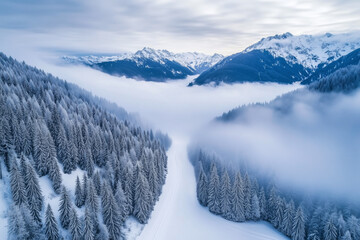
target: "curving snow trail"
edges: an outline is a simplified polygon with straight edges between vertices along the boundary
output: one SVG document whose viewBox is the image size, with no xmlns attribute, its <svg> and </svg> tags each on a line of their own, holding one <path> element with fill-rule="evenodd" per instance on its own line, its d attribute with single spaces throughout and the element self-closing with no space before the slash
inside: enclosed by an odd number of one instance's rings
<svg viewBox="0 0 360 240">
<path fill-rule="evenodd" d="M 288 239 L 278 232 L 266 222 L 254 223 L 237 223 L 231 222 L 210 213 L 207 208 L 202 207 L 198 202 L 196 196 L 196 185 L 193 168 L 187 156 L 187 138 L 180 136 L 172 136 L 173 144 L 168 153 L 168 175 L 160 199 L 157 203 L 148 224 L 144 228 L 138 239 L 143 240 L 154 240 L 199 239 L 216 240 L 223 239 L 230 240 L 234 239 L 241 240 L 275 240 Z"/>
</svg>

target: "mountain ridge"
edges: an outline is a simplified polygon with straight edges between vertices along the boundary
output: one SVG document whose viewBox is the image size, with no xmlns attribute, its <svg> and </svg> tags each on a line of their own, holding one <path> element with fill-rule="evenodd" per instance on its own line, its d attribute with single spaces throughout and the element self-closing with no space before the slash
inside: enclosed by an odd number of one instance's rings
<svg viewBox="0 0 360 240">
<path fill-rule="evenodd" d="M 123 76 L 135 78 L 140 78 L 145 80 L 160 81 L 167 79 L 182 79 L 190 75 L 198 74 L 208 69 L 224 58 L 224 56 L 220 54 L 207 55 L 202 53 L 194 52 L 174 53 L 167 50 L 156 50 L 145 46 L 142 50 L 139 50 L 134 53 L 127 52 L 116 55 L 108 56 L 101 55 L 99 56 L 94 55 L 82 56 L 63 56 L 62 59 L 69 63 L 78 63 L 83 64 L 113 75 Z"/>
</svg>

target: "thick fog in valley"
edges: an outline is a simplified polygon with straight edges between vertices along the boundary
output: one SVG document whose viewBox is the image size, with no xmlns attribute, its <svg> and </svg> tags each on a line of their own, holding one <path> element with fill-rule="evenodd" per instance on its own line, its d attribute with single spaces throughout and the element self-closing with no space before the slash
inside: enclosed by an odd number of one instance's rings
<svg viewBox="0 0 360 240">
<path fill-rule="evenodd" d="M 359 203 L 360 196 L 357 188 L 360 181 L 359 168 L 360 151 L 358 145 L 360 141 L 359 128 L 360 114 L 360 91 L 349 94 L 322 94 L 301 89 L 276 100 L 271 104 L 263 106 L 261 105 L 244 108 L 238 116 L 233 119 L 226 121 L 220 120 L 212 122 L 197 133 L 195 142 L 203 149 L 216 154 L 231 167 L 246 166 L 248 171 L 255 171 L 258 175 L 274 177 L 277 184 L 292 190 L 300 190 L 320 196 L 333 196 L 342 200 L 351 200 Z"/>
</svg>

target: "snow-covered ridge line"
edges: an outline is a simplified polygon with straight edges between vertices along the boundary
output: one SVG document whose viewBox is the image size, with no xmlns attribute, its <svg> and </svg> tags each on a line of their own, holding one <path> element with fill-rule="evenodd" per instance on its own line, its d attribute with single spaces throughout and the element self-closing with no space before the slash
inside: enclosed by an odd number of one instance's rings
<svg viewBox="0 0 360 240">
<path fill-rule="evenodd" d="M 293 63 L 298 63 L 307 68 L 314 69 L 320 64 L 324 63 L 327 64 L 347 54 L 356 49 L 360 48 L 360 32 L 332 35 L 334 34 L 328 33 L 321 35 L 303 35 L 295 36 L 288 32 L 281 35 L 277 35 L 264 38 L 258 42 L 250 46 L 243 51 L 245 53 L 257 49 L 261 49 L 266 50 L 276 57 L 282 57 L 287 61 Z"/>
<path fill-rule="evenodd" d="M 64 56 L 63 59 L 68 62 L 75 63 L 82 63 L 91 65 L 97 63 L 115 61 L 128 59 L 129 60 L 137 61 L 141 59 L 150 59 L 154 61 L 162 63 L 164 59 L 177 62 L 182 65 L 195 71 L 203 67 L 211 67 L 224 58 L 224 56 L 220 54 L 208 55 L 201 53 L 195 52 L 175 53 L 165 50 L 156 50 L 148 47 L 144 47 L 143 49 L 136 52 L 132 53 L 127 52 L 112 56 L 97 56 L 93 55 L 85 56 Z"/>
</svg>

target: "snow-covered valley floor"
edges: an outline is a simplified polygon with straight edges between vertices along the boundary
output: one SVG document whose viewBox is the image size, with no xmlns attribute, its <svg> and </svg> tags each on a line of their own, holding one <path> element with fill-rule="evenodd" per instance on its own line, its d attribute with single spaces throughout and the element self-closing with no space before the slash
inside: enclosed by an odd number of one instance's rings
<svg viewBox="0 0 360 240">
<path fill-rule="evenodd" d="M 258 84 L 248 84 L 226 85 L 215 88 L 207 86 L 203 87 L 186 87 L 187 83 L 193 79 L 163 83 L 142 82 L 124 78 L 113 77 L 88 68 L 77 66 L 62 66 L 45 64 L 38 66 L 53 74 L 76 84 L 123 107 L 130 112 L 137 112 L 145 122 L 149 123 L 151 127 L 167 132 L 172 139 L 172 145 L 168 152 L 168 173 L 166 183 L 159 201 L 156 205 L 148 224 L 143 229 L 138 239 L 170 240 L 183 239 L 224 239 L 228 240 L 237 239 L 255 240 L 288 239 L 264 222 L 234 223 L 212 214 L 198 203 L 196 196 L 196 185 L 194 171 L 187 155 L 187 148 L 192 136 L 197 130 L 222 113 L 240 105 L 256 102 L 264 102 L 269 101 L 277 96 L 300 87 L 296 85 Z M 126 235 L 132 238 L 134 234 L 130 232 Z M 134 232 L 140 232 L 137 227 Z"/>
<path fill-rule="evenodd" d="M 168 163 L 168 176 L 159 201 L 156 206 L 149 223 L 145 226 L 139 238 L 141 240 L 196 239 L 216 240 L 223 239 L 230 240 L 234 239 L 241 240 L 275 240 L 288 239 L 280 233 L 275 230 L 270 224 L 263 222 L 235 223 L 224 219 L 210 213 L 207 208 L 202 207 L 198 202 L 196 196 L 196 184 L 194 176 L 193 168 L 187 158 L 187 146 L 188 140 L 180 136 L 172 136 L 173 144 L 168 153 L 169 160 Z"/>
</svg>

